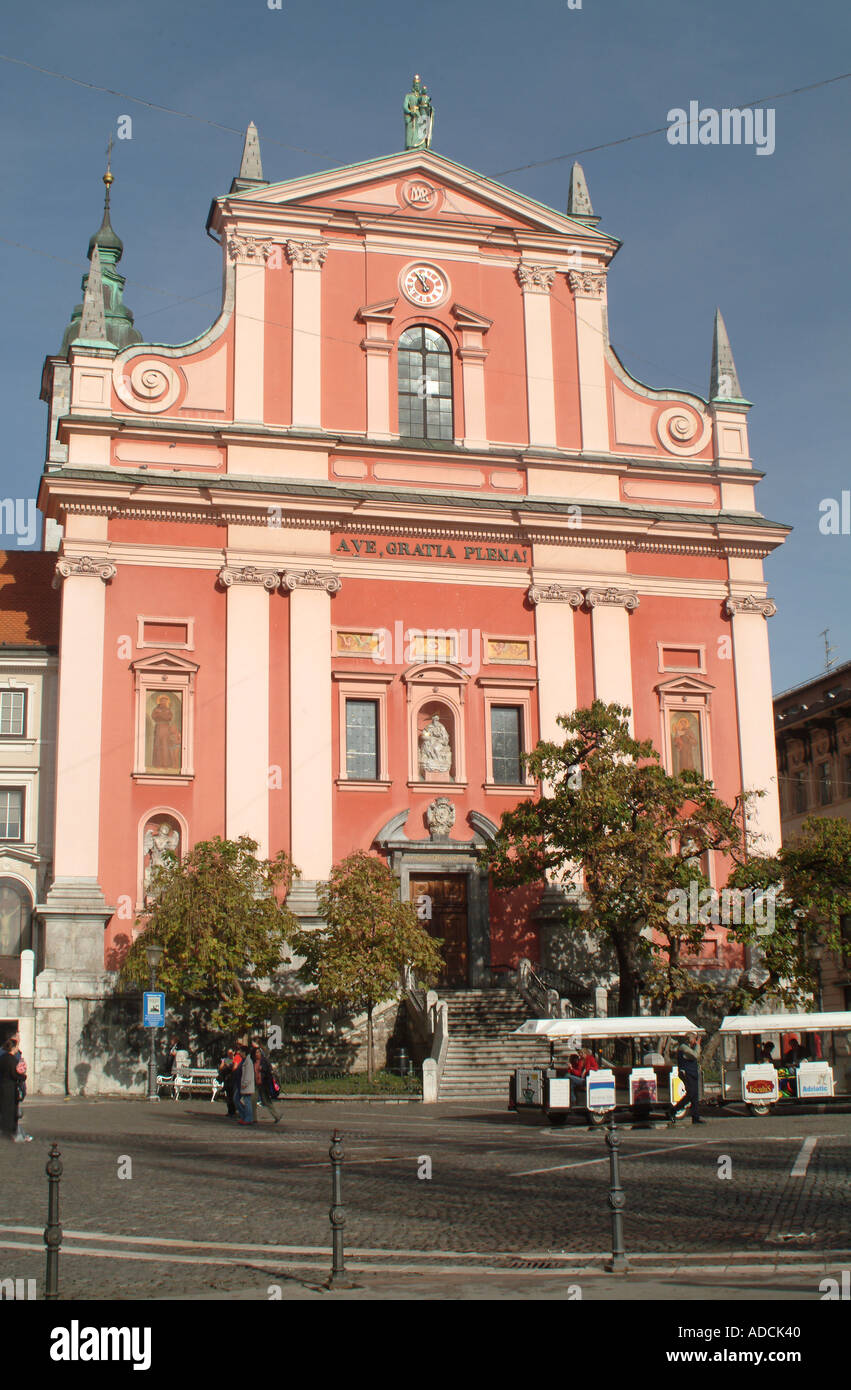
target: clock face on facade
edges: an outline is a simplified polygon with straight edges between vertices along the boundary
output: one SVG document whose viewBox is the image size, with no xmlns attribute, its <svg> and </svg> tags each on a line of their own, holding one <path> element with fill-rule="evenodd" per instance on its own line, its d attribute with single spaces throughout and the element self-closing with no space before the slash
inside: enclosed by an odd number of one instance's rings
<svg viewBox="0 0 851 1390">
<path fill-rule="evenodd" d="M 426 307 L 432 307 L 442 302 L 448 293 L 448 283 L 445 276 L 433 266 L 426 264 L 416 264 L 407 268 L 403 273 L 401 279 L 401 287 L 404 294 L 412 303 Z"/>
</svg>

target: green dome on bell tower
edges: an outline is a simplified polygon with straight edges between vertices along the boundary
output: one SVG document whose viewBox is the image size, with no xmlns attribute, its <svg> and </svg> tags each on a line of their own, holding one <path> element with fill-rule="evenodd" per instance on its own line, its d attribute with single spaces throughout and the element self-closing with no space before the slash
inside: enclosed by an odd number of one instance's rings
<svg viewBox="0 0 851 1390">
<path fill-rule="evenodd" d="M 110 219 L 110 191 L 114 178 L 108 165 L 103 181 L 106 188 L 102 223 L 90 239 L 87 253 L 90 263 L 97 247 L 100 267 L 105 333 L 103 345 L 111 345 L 119 349 L 129 346 L 142 340 L 142 334 L 133 326 L 133 315 L 123 302 L 125 279 L 116 269 L 123 253 L 123 243 L 112 227 Z M 89 285 L 91 270 L 82 278 L 83 302 L 75 306 L 62 340 L 61 355 L 66 356 L 72 343 L 82 336 L 81 329 L 87 290 Z"/>
</svg>

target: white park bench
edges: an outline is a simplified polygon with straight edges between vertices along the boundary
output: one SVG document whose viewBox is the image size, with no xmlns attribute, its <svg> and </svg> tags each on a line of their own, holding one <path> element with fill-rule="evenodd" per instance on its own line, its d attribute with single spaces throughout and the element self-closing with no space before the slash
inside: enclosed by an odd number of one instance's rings
<svg viewBox="0 0 851 1390">
<path fill-rule="evenodd" d="M 173 1099 L 178 1101 L 185 1092 L 191 1094 L 210 1091 L 211 1104 L 225 1090 L 215 1068 L 181 1068 L 173 1076 L 158 1076 L 158 1085 L 172 1090 Z"/>
</svg>

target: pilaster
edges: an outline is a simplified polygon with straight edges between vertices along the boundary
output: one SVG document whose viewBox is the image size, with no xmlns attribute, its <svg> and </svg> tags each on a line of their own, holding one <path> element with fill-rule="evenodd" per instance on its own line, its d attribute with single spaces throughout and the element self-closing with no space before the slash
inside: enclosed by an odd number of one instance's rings
<svg viewBox="0 0 851 1390">
<path fill-rule="evenodd" d="M 227 592 L 226 645 L 226 761 L 225 834 L 230 839 L 249 834 L 258 844 L 258 857 L 267 858 L 269 851 L 269 717 L 270 686 L 269 649 L 269 595 L 279 587 L 279 572 L 250 566 L 226 565 L 217 576 Z"/>
<path fill-rule="evenodd" d="M 328 245 L 324 240 L 291 240 L 286 241 L 286 254 L 292 268 L 293 280 L 292 314 L 293 336 L 292 369 L 292 424 L 308 428 L 321 428 L 321 269 L 327 255 Z"/>
<path fill-rule="evenodd" d="M 553 350 L 550 295 L 555 276 L 555 268 L 521 262 L 517 270 L 517 275 L 523 294 L 526 354 L 529 445 L 550 448 L 556 447 L 555 399 Z"/>
<path fill-rule="evenodd" d="M 273 248 L 271 241 L 231 233 L 227 242 L 228 256 L 235 266 L 234 341 L 234 417 L 237 422 L 262 423 L 264 411 L 263 389 L 264 379 L 265 266 Z"/>
<path fill-rule="evenodd" d="M 761 855 L 774 854 L 781 844 L 780 814 L 767 619 L 776 613 L 776 606 L 771 599 L 751 593 L 730 596 L 725 602 L 725 614 L 731 618 L 735 685 L 738 719 L 741 774 L 743 791 L 764 791 L 765 795 L 755 799 L 748 816 L 748 842 L 752 851 Z"/>
<path fill-rule="evenodd" d="M 574 712 L 577 700 L 574 613 L 583 604 L 584 596 L 581 589 L 555 582 L 536 582 L 529 588 L 528 597 L 535 609 L 536 641 L 540 738 L 556 742 L 563 740 L 563 733 L 556 721 L 558 715 L 569 715 Z"/>
<path fill-rule="evenodd" d="M 591 610 L 595 697 L 607 703 L 615 703 L 633 709 L 633 693 L 629 625 L 629 614 L 639 606 L 639 597 L 634 591 L 609 586 L 597 588 L 592 587 L 585 589 L 585 602 Z M 630 728 L 634 720 L 630 715 Z"/>
<path fill-rule="evenodd" d="M 570 270 L 568 274 L 568 281 L 574 296 L 575 308 L 580 408 L 583 451 L 608 452 L 610 447 L 605 374 L 605 346 L 607 338 L 605 315 L 606 275 L 601 271 Z"/>
<path fill-rule="evenodd" d="M 307 900 L 311 892 L 310 884 L 329 878 L 333 860 L 332 841 L 332 792 L 334 781 L 332 746 L 331 613 L 331 598 L 342 586 L 338 575 L 313 569 L 301 570 L 289 569 L 284 572 L 283 585 L 290 595 L 290 687 L 291 745 L 290 789 L 291 801 L 291 855 L 302 874 L 300 894 Z M 315 910 L 308 904 L 305 909 L 309 917 Z"/>
</svg>

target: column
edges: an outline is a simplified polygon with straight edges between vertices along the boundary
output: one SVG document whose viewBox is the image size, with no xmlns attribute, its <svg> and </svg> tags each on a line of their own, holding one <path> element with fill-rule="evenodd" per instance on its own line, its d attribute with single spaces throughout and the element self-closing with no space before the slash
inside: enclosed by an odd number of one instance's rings
<svg viewBox="0 0 851 1390">
<path fill-rule="evenodd" d="M 606 703 L 616 703 L 630 709 L 630 731 L 633 729 L 633 695 L 629 623 L 629 616 L 639 605 L 638 595 L 632 591 L 612 587 L 602 588 L 586 588 L 585 600 L 592 614 L 592 641 L 595 697 Z"/>
<path fill-rule="evenodd" d="M 752 594 L 729 597 L 725 603 L 725 613 L 731 618 L 741 773 L 743 791 L 762 790 L 767 794 L 755 800 L 748 817 L 748 844 L 752 852 L 764 855 L 774 854 L 781 844 L 780 816 L 769 647 L 766 619 L 777 612 L 772 600 Z"/>
<path fill-rule="evenodd" d="M 302 875 L 290 896 L 291 905 L 302 917 L 315 915 L 310 903 L 317 881 L 327 880 L 332 866 L 332 803 L 334 774 L 332 750 L 331 609 L 331 598 L 342 586 L 338 575 L 311 569 L 284 571 L 283 584 L 290 594 L 290 703 L 291 751 L 290 780 L 291 804 L 291 854 Z"/>
<path fill-rule="evenodd" d="M 521 263 L 516 273 L 523 292 L 527 379 L 527 391 L 530 446 L 556 448 L 555 397 L 550 294 L 556 271 L 548 267 Z"/>
<path fill-rule="evenodd" d="M 227 241 L 228 256 L 235 265 L 234 340 L 234 419 L 238 422 L 263 422 L 264 409 L 265 265 L 272 251 L 272 241 L 259 241 L 253 236 L 230 234 Z"/>
<path fill-rule="evenodd" d="M 292 362 L 292 425 L 310 428 L 321 428 L 321 269 L 327 255 L 327 243 L 322 240 L 287 240 L 286 253 L 292 267 L 293 279 L 292 323 L 293 329 Z"/>
<path fill-rule="evenodd" d="M 563 743 L 565 733 L 556 722 L 557 716 L 572 714 L 576 708 L 577 697 L 574 628 L 574 611 L 583 605 L 584 598 L 582 590 L 557 583 L 533 583 L 528 592 L 529 601 L 535 606 L 536 644 L 540 738 L 549 741 Z"/>
<path fill-rule="evenodd" d="M 279 587 L 278 571 L 227 565 L 220 572 L 218 578 L 227 591 L 226 646 L 226 766 L 225 833 L 230 840 L 246 834 L 258 842 L 258 857 L 269 857 L 269 595 Z"/>
<path fill-rule="evenodd" d="M 36 909 L 45 923 L 45 965 L 55 971 L 101 975 L 104 970 L 103 928 L 112 911 L 107 905 L 98 880 L 99 856 L 102 711 L 106 585 L 117 573 L 116 568 L 105 556 L 64 556 L 57 563 L 54 585 L 63 584 L 60 647 L 56 760 L 56 802 L 54 844 L 54 880 L 45 902 Z"/>
<path fill-rule="evenodd" d="M 605 372 L 605 347 L 607 336 L 604 309 L 606 278 L 604 273 L 573 270 L 568 272 L 568 281 L 574 296 L 575 305 L 580 406 L 583 452 L 610 452 Z"/>
</svg>

